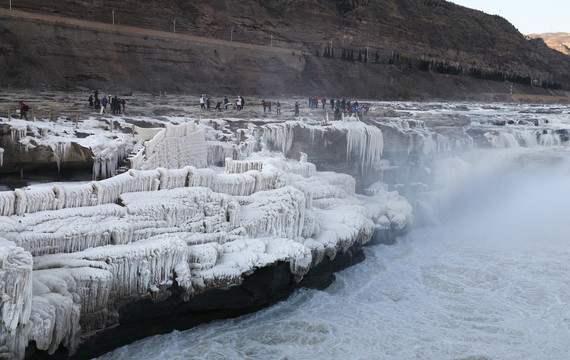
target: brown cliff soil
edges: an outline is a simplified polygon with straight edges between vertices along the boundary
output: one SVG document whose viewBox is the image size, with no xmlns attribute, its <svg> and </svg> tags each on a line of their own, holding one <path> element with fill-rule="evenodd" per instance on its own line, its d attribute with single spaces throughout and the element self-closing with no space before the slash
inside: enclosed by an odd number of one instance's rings
<svg viewBox="0 0 570 360">
<path fill-rule="evenodd" d="M 110 87 L 117 92 L 131 91 L 192 93 L 207 92 L 274 94 L 301 94 L 326 92 L 331 96 L 401 99 L 486 99 L 485 93 L 509 93 L 510 82 L 533 85 L 514 91 L 535 94 L 550 94 L 539 87 L 566 84 L 570 66 L 539 41 L 528 41 L 503 19 L 439 1 L 351 1 L 279 2 L 269 1 L 237 3 L 194 1 L 126 1 L 119 4 L 108 1 L 88 3 L 72 0 L 50 4 L 37 0 L 28 0 L 18 4 L 23 11 L 0 9 L 0 30 L 4 35 L 0 42 L 0 70 L 1 87 L 79 89 Z M 466 30 L 457 28 L 463 20 Z M 111 24 L 113 6 L 115 25 Z M 175 20 L 177 33 L 173 34 Z"/>
</svg>

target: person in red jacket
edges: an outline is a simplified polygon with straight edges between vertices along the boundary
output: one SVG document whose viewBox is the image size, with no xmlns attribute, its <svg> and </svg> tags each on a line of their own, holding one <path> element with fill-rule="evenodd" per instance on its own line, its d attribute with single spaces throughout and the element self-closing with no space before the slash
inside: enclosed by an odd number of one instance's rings
<svg viewBox="0 0 570 360">
<path fill-rule="evenodd" d="M 29 109 L 30 108 L 21 101 L 19 102 L 20 106 L 20 119 L 25 118 L 27 120 L 28 120 L 27 115 L 28 114 L 26 114 Z"/>
</svg>

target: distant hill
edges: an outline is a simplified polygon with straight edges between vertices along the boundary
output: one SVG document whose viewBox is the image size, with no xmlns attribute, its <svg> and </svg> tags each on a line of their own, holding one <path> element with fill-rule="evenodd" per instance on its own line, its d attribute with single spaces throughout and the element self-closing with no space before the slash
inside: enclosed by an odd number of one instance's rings
<svg viewBox="0 0 570 360">
<path fill-rule="evenodd" d="M 363 97 L 418 98 L 468 98 L 483 92 L 508 92 L 512 82 L 516 91 L 529 93 L 543 89 L 553 90 L 570 89 L 570 63 L 567 56 L 551 49 L 540 39 L 527 39 L 502 17 L 489 15 L 442 0 L 245 0 L 241 1 L 203 0 L 136 0 L 87 2 L 80 0 L 61 0 L 57 2 L 38 0 L 24 0 L 14 4 L 12 12 L 0 10 L 0 83 L 20 87 L 52 86 L 62 88 L 93 87 L 110 87 L 121 90 L 200 92 L 204 91 L 296 94 L 326 92 L 335 96 L 347 94 Z M 59 18 L 33 19 L 23 14 L 46 14 Z M 90 21 L 86 23 L 65 23 L 62 19 Z"/>
<path fill-rule="evenodd" d="M 570 33 L 556 32 L 558 33 L 551 33 L 533 34 L 527 35 L 531 38 L 542 38 L 549 47 L 556 50 L 561 52 L 567 55 L 570 55 Z"/>
</svg>

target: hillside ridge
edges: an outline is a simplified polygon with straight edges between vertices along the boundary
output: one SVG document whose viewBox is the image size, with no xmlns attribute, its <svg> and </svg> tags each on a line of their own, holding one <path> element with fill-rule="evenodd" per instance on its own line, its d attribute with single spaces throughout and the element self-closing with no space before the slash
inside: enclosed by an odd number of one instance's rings
<svg viewBox="0 0 570 360">
<path fill-rule="evenodd" d="M 502 17 L 488 15 L 441 0 L 388 0 L 344 1 L 316 0 L 308 2 L 292 1 L 262 1 L 235 3 L 195 0 L 138 1 L 128 0 L 117 4 L 104 0 L 91 4 L 86 11 L 76 11 L 84 4 L 77 0 L 66 0 L 53 4 L 30 0 L 20 4 L 19 11 L 2 9 L 0 31 L 5 35 L 0 42 L 0 54 L 7 54 L 0 61 L 0 79 L 9 86 L 29 87 L 40 78 L 44 86 L 63 88 L 108 86 L 141 91 L 194 91 L 206 87 L 222 91 L 238 91 L 245 86 L 244 92 L 303 93 L 332 88 L 365 96 L 389 96 L 395 98 L 449 97 L 455 94 L 454 87 L 467 88 L 459 97 L 486 92 L 502 92 L 507 88 L 502 82 L 529 86 L 525 93 L 543 88 L 556 91 L 570 88 L 570 62 L 568 57 L 547 47 L 542 39 L 527 39 Z M 430 89 L 445 81 L 449 89 L 430 94 Z M 57 61 L 60 56 L 77 58 L 75 62 Z M 70 30 L 75 26 L 88 33 L 77 35 Z M 240 76 L 227 76 L 227 68 L 240 72 Z M 143 73 L 153 78 L 154 84 L 142 81 Z M 381 91 L 370 86 L 388 86 L 391 91 Z M 295 56 L 300 64 L 292 64 L 293 57 L 283 58 L 286 54 Z M 93 46 L 86 46 L 85 38 L 93 38 Z M 34 24 L 19 24 L 15 17 Z M 277 63 L 272 63 L 271 53 L 277 54 Z M 492 84 L 483 84 L 476 80 L 492 80 Z M 360 78 L 360 87 L 349 83 Z M 263 78 L 274 79 L 274 86 Z M 266 53 L 257 59 L 257 51 Z M 58 17 L 41 18 L 41 14 Z M 329 79 L 334 73 L 340 79 Z M 105 40 L 98 31 L 105 31 Z M 106 41 L 102 48 L 98 41 Z M 274 70 L 281 74 L 269 75 Z"/>
<path fill-rule="evenodd" d="M 527 37 L 533 39 L 537 38 L 541 38 L 549 47 L 562 53 L 570 56 L 570 33 L 557 32 L 555 33 L 551 33 L 531 34 Z"/>
</svg>

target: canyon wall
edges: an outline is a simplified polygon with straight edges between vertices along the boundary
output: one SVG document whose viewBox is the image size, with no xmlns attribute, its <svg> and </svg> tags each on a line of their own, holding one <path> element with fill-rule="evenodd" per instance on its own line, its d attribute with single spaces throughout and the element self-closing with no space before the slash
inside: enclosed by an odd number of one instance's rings
<svg viewBox="0 0 570 360">
<path fill-rule="evenodd" d="M 523 93 L 541 93 L 568 88 L 570 73 L 568 57 L 547 47 L 541 39 L 528 40 L 504 19 L 442 1 L 343 1 L 279 2 L 267 1 L 227 4 L 216 1 L 126 1 L 119 4 L 108 1 L 97 1 L 86 6 L 81 1 L 67 0 L 54 5 L 38 1 L 24 1 L 11 11 L 0 8 L 0 55 L 0 80 L 6 86 L 24 88 L 61 88 L 65 89 L 111 87 L 119 92 L 140 91 L 199 92 L 248 94 L 301 94 L 327 91 L 329 96 L 357 96 L 363 98 L 418 99 L 433 98 L 474 99 L 485 93 L 509 93 L 511 83 L 524 85 Z"/>
</svg>

